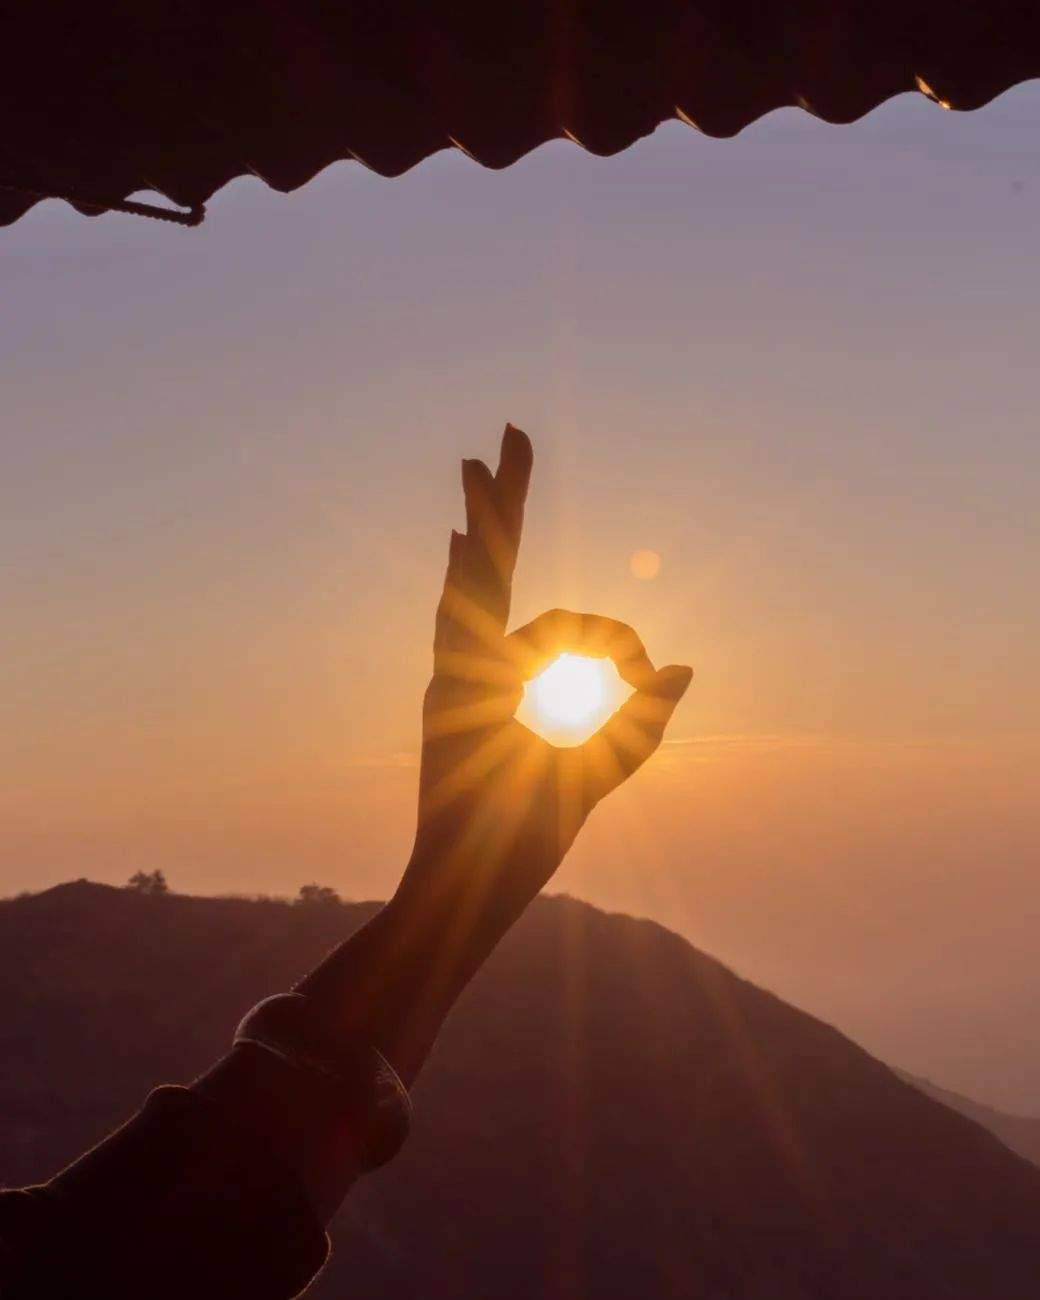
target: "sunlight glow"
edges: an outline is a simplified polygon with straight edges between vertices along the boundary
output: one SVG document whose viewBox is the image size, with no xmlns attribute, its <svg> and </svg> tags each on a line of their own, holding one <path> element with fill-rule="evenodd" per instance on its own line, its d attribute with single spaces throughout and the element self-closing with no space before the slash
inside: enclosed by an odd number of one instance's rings
<svg viewBox="0 0 1040 1300">
<path fill-rule="evenodd" d="M 573 745 L 582 743 L 598 730 L 625 698 L 626 690 L 613 664 L 608 660 L 563 653 L 527 684 L 517 717 L 527 726 L 555 744 Z"/>
</svg>

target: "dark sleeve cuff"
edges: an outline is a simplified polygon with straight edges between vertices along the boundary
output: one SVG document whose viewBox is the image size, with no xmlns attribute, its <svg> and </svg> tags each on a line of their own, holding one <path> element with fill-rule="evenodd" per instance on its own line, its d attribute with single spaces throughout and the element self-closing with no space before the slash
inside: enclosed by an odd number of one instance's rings
<svg viewBox="0 0 1040 1300">
<path fill-rule="evenodd" d="M 32 1195 L 40 1203 L 31 1240 L 7 1248 L 24 1275 L 39 1280 L 38 1289 L 16 1291 L 14 1295 L 143 1296 L 181 1300 L 186 1296 L 242 1295 L 254 1300 L 284 1300 L 301 1292 L 325 1263 L 329 1241 L 294 1174 L 271 1149 L 196 1092 L 177 1086 L 156 1089 L 136 1117 Z"/>
</svg>

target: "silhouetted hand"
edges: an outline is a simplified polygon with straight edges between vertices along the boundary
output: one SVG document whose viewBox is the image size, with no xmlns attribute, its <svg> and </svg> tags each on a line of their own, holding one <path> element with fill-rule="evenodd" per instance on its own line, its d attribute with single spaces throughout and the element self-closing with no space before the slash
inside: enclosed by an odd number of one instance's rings
<svg viewBox="0 0 1040 1300">
<path fill-rule="evenodd" d="M 298 983 L 295 997 L 266 1000 L 246 1018 L 237 1046 L 192 1086 L 206 1100 L 205 1120 L 186 1121 L 183 1098 L 172 1120 L 136 1120 L 74 1168 L 71 1218 L 79 1222 L 99 1191 L 102 1207 L 142 1180 L 184 1210 L 187 1258 L 198 1260 L 227 1235 L 232 1255 L 254 1239 L 248 1227 L 277 1221 L 292 1205 L 291 1232 L 316 1268 L 321 1260 L 320 1234 L 307 1234 L 300 1192 L 322 1223 L 329 1220 L 360 1171 L 394 1151 L 406 1127 L 406 1108 L 387 1062 L 410 1087 L 458 995 L 509 927 L 555 871 L 594 805 L 651 756 L 692 675 L 688 667 L 654 669 L 633 630 L 609 619 L 554 610 L 509 635 L 505 632 L 533 453 L 526 435 L 507 425 L 496 475 L 480 461 L 463 462 L 467 532 L 452 535 L 447 574 L 435 626 L 434 673 L 424 700 L 418 825 L 414 849 L 395 896 Z M 514 718 L 525 681 L 562 651 L 610 657 L 635 692 L 596 735 L 581 746 L 561 750 L 534 734 Z M 229 1168 L 262 1185 L 242 1212 L 226 1194 Z M 224 1115 L 235 1137 L 209 1166 L 202 1159 Z M 285 1167 L 294 1172 L 295 1182 L 265 1207 Z M 197 1123 L 196 1155 L 181 1150 Z M 242 1156 L 256 1138 L 256 1160 Z M 172 1186 L 156 1182 L 157 1163 Z M 130 1259 L 120 1241 L 112 1256 Z M 157 1238 L 166 1247 L 178 1235 Z M 191 1169 L 202 1170 L 197 1189 Z"/>
<path fill-rule="evenodd" d="M 511 634 L 505 633 L 533 452 L 525 434 L 507 425 L 496 475 L 478 460 L 462 463 L 468 531 L 452 535 L 447 573 L 436 620 L 433 676 L 424 700 L 418 826 L 413 852 L 399 887 L 386 907 L 297 986 L 359 1036 L 379 1047 L 409 1085 L 419 1071 L 444 1018 L 463 988 L 516 918 L 552 876 L 594 805 L 651 756 L 692 676 L 690 668 L 672 666 L 656 672 L 633 630 L 608 618 L 553 610 Z M 525 681 L 563 651 L 611 657 L 635 693 L 585 745 L 560 749 L 539 737 L 514 718 Z"/>
<path fill-rule="evenodd" d="M 656 672 L 633 629 L 604 617 L 552 610 L 512 634 L 505 633 L 532 461 L 532 447 L 525 433 L 507 425 L 497 474 L 477 460 L 463 461 L 466 534 L 452 534 L 445 584 L 436 619 L 433 678 L 425 695 L 417 838 L 399 894 L 414 906 L 447 907 L 454 913 L 450 939 L 467 952 L 465 964 L 479 962 L 552 876 L 593 807 L 640 766 L 659 745 L 667 723 L 691 679 L 691 669 L 673 665 Z M 561 651 L 613 659 L 621 677 L 636 690 L 599 732 L 581 746 L 560 749 L 534 734 L 514 717 L 525 684 Z"/>
</svg>

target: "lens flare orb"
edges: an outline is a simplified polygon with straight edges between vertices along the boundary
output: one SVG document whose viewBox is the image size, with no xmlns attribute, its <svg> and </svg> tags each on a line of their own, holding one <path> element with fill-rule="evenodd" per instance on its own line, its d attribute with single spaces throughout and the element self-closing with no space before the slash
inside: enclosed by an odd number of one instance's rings
<svg viewBox="0 0 1040 1300">
<path fill-rule="evenodd" d="M 631 574 L 636 578 L 642 581 L 648 581 L 657 577 L 661 568 L 661 557 L 657 552 L 647 549 L 641 549 L 634 552 L 630 559 L 629 566 Z"/>
</svg>

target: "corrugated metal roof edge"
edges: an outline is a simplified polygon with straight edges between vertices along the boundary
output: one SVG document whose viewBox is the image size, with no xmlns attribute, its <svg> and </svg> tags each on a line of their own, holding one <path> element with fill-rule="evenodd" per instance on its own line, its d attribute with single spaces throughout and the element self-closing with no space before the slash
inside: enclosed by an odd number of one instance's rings
<svg viewBox="0 0 1040 1300">
<path fill-rule="evenodd" d="M 1040 77 L 1040 72 L 1015 78 L 971 99 L 954 102 L 941 96 L 918 75 L 914 85 L 899 87 L 839 115 L 821 111 L 805 100 L 784 100 L 762 106 L 735 123 L 707 128 L 694 120 L 677 105 L 673 113 L 627 131 L 605 148 L 601 142 L 594 149 L 564 126 L 553 133 L 542 132 L 493 161 L 480 157 L 462 141 L 448 137 L 441 149 L 425 148 L 407 163 L 392 170 L 377 167 L 345 146 L 309 171 L 307 175 L 284 186 L 259 172 L 254 164 L 230 164 L 226 175 L 200 192 L 190 194 L 184 209 L 172 205 L 166 218 L 183 225 L 199 225 L 199 209 L 230 182 L 246 175 L 260 176 L 270 188 L 282 193 L 294 192 L 336 163 L 355 161 L 378 174 L 390 178 L 402 175 L 432 156 L 452 149 L 462 152 L 482 166 L 498 171 L 512 165 L 536 149 L 555 140 L 568 139 L 597 156 L 614 156 L 650 134 L 666 121 L 680 121 L 713 138 L 730 138 L 774 112 L 787 108 L 798 108 L 832 125 L 849 125 L 860 120 L 893 99 L 905 94 L 921 94 L 944 109 L 963 112 L 975 111 L 1026 82 Z M 121 194 L 109 196 L 78 194 L 72 195 L 34 193 L 22 190 L 0 177 L 0 226 L 10 226 L 42 201 L 57 199 L 67 202 L 85 215 L 92 216 L 120 208 L 131 194 L 153 193 L 175 205 L 176 198 L 148 187 L 147 182 L 127 182 Z"/>
</svg>

